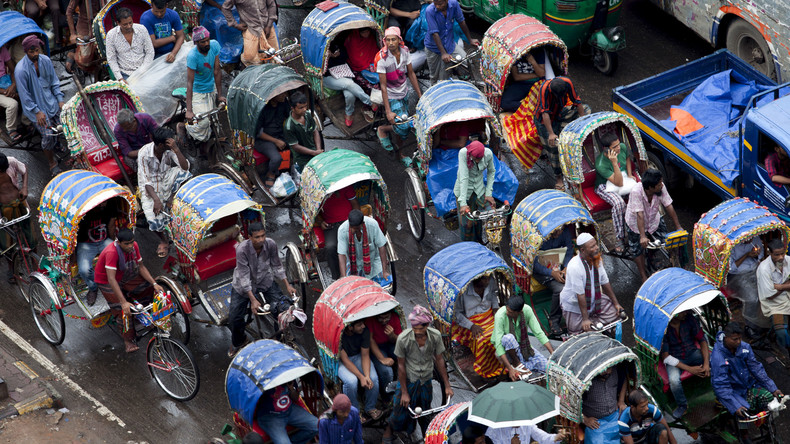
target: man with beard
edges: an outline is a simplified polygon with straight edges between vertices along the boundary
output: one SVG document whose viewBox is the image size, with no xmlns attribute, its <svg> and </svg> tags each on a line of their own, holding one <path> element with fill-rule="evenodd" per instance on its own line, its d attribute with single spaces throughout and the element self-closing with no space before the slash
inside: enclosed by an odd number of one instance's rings
<svg viewBox="0 0 790 444">
<path fill-rule="evenodd" d="M 770 240 L 767 244 L 770 256 L 763 260 L 757 268 L 757 290 L 763 314 L 771 319 L 776 336 L 777 344 L 787 349 L 790 354 L 790 336 L 787 331 L 788 315 L 790 315 L 790 284 L 788 280 L 790 273 L 790 257 L 786 255 L 788 249 L 783 241 L 779 238 Z"/>
<path fill-rule="evenodd" d="M 574 335 L 591 330 L 593 324 L 600 322 L 604 324 L 612 323 L 618 319 L 618 313 L 623 310 L 617 300 L 610 284 L 608 276 L 603 266 L 597 241 L 590 233 L 582 233 L 577 237 L 576 244 L 580 247 L 579 254 L 571 259 L 567 266 L 565 278 L 565 285 L 560 295 L 561 304 L 569 334 Z"/>
<path fill-rule="evenodd" d="M 59 138 L 48 127 L 54 127 L 60 124 L 60 111 L 64 104 L 64 96 L 60 89 L 60 81 L 50 58 L 40 53 L 44 43 L 35 35 L 28 35 L 21 44 L 26 55 L 15 67 L 15 76 L 18 92 L 24 115 L 33 123 L 41 136 L 41 147 L 47 159 L 49 168 L 53 175 L 60 172 L 54 154 L 54 149 Z"/>
<path fill-rule="evenodd" d="M 187 56 L 187 79 L 186 112 L 185 117 L 188 124 L 198 114 L 205 113 L 213 109 L 219 93 L 219 102 L 225 102 L 225 98 L 221 96 L 222 86 L 222 74 L 218 56 L 221 48 L 217 40 L 210 40 L 210 33 L 205 27 L 199 26 L 193 30 L 192 37 L 195 46 Z M 206 148 L 207 142 L 211 134 L 210 122 L 207 118 L 199 122 L 187 125 L 186 130 L 192 139 L 200 143 L 201 154 L 207 157 Z M 183 137 L 183 127 L 179 124 L 179 135 Z"/>
<path fill-rule="evenodd" d="M 659 209 L 662 205 L 671 218 L 675 225 L 676 229 L 682 229 L 672 204 L 672 200 L 664 185 L 661 172 L 656 169 L 649 169 L 642 175 L 642 182 L 635 185 L 630 192 L 625 217 L 627 229 L 627 255 L 633 258 L 637 265 L 643 282 L 649 279 L 645 267 L 645 249 L 650 241 L 648 234 L 655 239 L 663 241 L 666 237 L 667 231 L 663 216 L 659 213 Z"/>
</svg>

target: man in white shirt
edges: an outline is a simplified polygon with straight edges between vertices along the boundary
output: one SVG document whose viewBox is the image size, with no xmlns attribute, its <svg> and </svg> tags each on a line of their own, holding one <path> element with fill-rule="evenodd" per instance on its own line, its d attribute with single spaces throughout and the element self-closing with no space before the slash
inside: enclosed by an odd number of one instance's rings
<svg viewBox="0 0 790 444">
<path fill-rule="evenodd" d="M 119 8 L 115 15 L 119 25 L 107 32 L 105 43 L 107 59 L 111 71 L 117 80 L 125 80 L 138 70 L 146 70 L 154 59 L 154 48 L 145 26 L 133 22 L 131 9 L 125 8 Z"/>
<path fill-rule="evenodd" d="M 746 328 L 750 337 L 754 339 L 764 336 L 771 327 L 771 322 L 762 312 L 759 298 L 754 290 L 757 286 L 756 277 L 756 271 L 760 263 L 764 258 L 764 249 L 763 244 L 759 236 L 754 237 L 734 246 L 730 253 L 730 268 L 727 276 L 726 287 L 730 297 L 739 299 L 743 304 L 742 314 L 746 323 Z"/>
<path fill-rule="evenodd" d="M 576 244 L 580 247 L 579 254 L 571 259 L 566 269 L 565 285 L 560 295 L 560 301 L 570 336 L 591 330 L 595 323 L 609 324 L 617 320 L 619 312 L 623 309 L 618 302 L 611 286 L 600 255 L 597 241 L 590 233 L 582 233 L 577 237 Z"/>
<path fill-rule="evenodd" d="M 560 442 L 566 438 L 567 431 L 563 429 L 560 433 L 554 434 L 550 434 L 542 430 L 536 426 L 521 426 L 515 427 L 489 428 L 486 432 L 486 436 L 490 437 L 494 444 L 505 444 L 522 443 L 526 444 L 536 442 L 539 444 L 552 444 L 556 442 Z"/>
<path fill-rule="evenodd" d="M 787 279 L 790 275 L 790 257 L 786 255 L 788 246 L 779 238 L 770 240 L 767 244 L 770 255 L 760 263 L 757 269 L 757 288 L 763 314 L 771 319 L 776 335 L 778 345 L 790 349 L 790 337 L 787 330 L 788 316 L 790 312 L 790 283 Z"/>
<path fill-rule="evenodd" d="M 470 283 L 465 291 L 457 296 L 454 314 L 455 322 L 452 329 L 452 339 L 473 351 L 475 358 L 474 370 L 482 377 L 493 377 L 502 373 L 502 367 L 497 360 L 491 340 L 494 324 L 494 313 L 499 307 L 496 281 L 489 276 L 481 276 Z"/>
</svg>

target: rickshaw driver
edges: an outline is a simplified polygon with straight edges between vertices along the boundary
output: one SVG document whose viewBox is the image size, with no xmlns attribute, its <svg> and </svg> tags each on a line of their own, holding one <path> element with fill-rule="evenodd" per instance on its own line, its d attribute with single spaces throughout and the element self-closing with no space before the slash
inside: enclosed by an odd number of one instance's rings
<svg viewBox="0 0 790 444">
<path fill-rule="evenodd" d="M 26 212 L 28 192 L 28 177 L 26 166 L 14 157 L 8 157 L 0 151 L 0 216 L 8 220 L 12 220 L 22 216 Z M 22 231 L 29 246 L 34 249 L 31 224 L 32 218 L 21 222 Z M 0 246 L 4 251 L 14 240 L 3 230 L 0 234 Z M 13 272 L 13 265 L 9 256 L 8 261 L 7 282 L 12 285 L 16 282 Z"/>
<path fill-rule="evenodd" d="M 519 380 L 520 373 L 511 363 L 522 364 L 527 370 L 545 373 L 548 362 L 547 358 L 540 353 L 536 352 L 531 345 L 527 331 L 527 326 L 539 341 L 546 347 L 550 354 L 555 350 L 540 326 L 539 321 L 530 307 L 525 306 L 522 296 L 513 296 L 507 300 L 506 306 L 499 308 L 495 316 L 493 332 L 491 338 L 491 342 L 495 347 L 497 357 L 507 371 L 512 381 Z"/>
<path fill-rule="evenodd" d="M 288 281 L 281 261 L 279 256 L 276 242 L 272 239 L 266 237 L 266 230 L 262 223 L 256 222 L 250 224 L 248 228 L 249 238 L 236 245 L 236 265 L 233 276 L 228 326 L 231 331 L 232 343 L 227 355 L 232 356 L 247 343 L 248 338 L 245 329 L 245 318 L 248 308 L 255 314 L 261 306 L 261 302 L 255 295 L 260 292 L 270 304 L 285 298 L 275 278 L 282 282 L 288 294 L 293 295 L 295 291 Z"/>
<path fill-rule="evenodd" d="M 219 57 L 221 47 L 217 41 L 210 39 L 209 31 L 204 26 L 196 26 L 192 33 L 192 39 L 195 45 L 188 53 L 186 63 L 187 75 L 186 109 L 185 118 L 188 123 L 198 114 L 209 112 L 214 108 L 215 103 L 226 103 L 226 98 L 222 94 L 222 72 Z M 200 151 L 203 156 L 208 157 L 207 149 L 208 141 L 211 136 L 211 127 L 208 118 L 194 124 L 186 125 L 186 131 L 190 137 L 199 143 Z"/>
<path fill-rule="evenodd" d="M 776 336 L 777 344 L 790 352 L 790 335 L 788 331 L 788 319 L 790 315 L 790 284 L 790 256 L 787 256 L 787 249 L 782 239 L 772 239 L 767 245 L 770 255 L 761 262 L 757 269 L 757 290 L 763 314 L 771 319 Z"/>
<path fill-rule="evenodd" d="M 482 222 L 470 219 L 468 215 L 471 211 L 492 208 L 496 206 L 493 196 L 493 188 L 495 180 L 496 169 L 493 159 L 493 152 L 478 141 L 474 141 L 466 147 L 459 150 L 458 157 L 458 173 L 454 188 L 454 192 L 460 217 L 459 229 L 462 241 L 472 241 L 482 243 Z M 484 182 L 484 170 L 487 172 Z"/>
<path fill-rule="evenodd" d="M 139 350 L 135 342 L 134 317 L 131 317 L 131 300 L 144 304 L 149 303 L 152 297 L 152 289 L 156 292 L 164 292 L 163 288 L 155 281 L 144 264 L 134 234 L 130 229 L 126 228 L 119 230 L 116 240 L 112 243 L 108 244 L 100 254 L 95 269 L 94 280 L 109 306 L 111 312 L 120 328 L 127 354 Z M 123 321 L 124 316 L 132 319 L 128 324 Z"/>
<path fill-rule="evenodd" d="M 484 275 L 472 281 L 465 292 L 457 297 L 454 313 L 455 321 L 452 332 L 452 339 L 471 350 L 475 353 L 474 369 L 477 374 L 483 377 L 493 377 L 501 374 L 501 367 L 497 360 L 491 337 L 494 331 L 494 313 L 499 307 L 496 283 L 490 276 Z"/>
<path fill-rule="evenodd" d="M 581 233 L 577 238 L 576 242 L 580 249 L 579 254 L 573 257 L 568 264 L 565 277 L 566 281 L 560 296 L 561 304 L 569 334 L 574 335 L 592 330 L 593 323 L 601 322 L 606 325 L 616 321 L 619 317 L 619 312 L 624 310 L 617 300 L 602 262 L 597 241 L 590 233 Z"/>
<path fill-rule="evenodd" d="M 560 301 L 560 296 L 565 284 L 565 278 L 567 267 L 574 254 L 573 238 L 569 230 L 564 227 L 562 229 L 556 230 L 550 234 L 549 238 L 542 243 L 537 256 L 533 263 L 533 277 L 541 284 L 548 287 L 552 292 L 552 298 L 549 316 L 551 334 L 558 336 L 562 334 L 562 311 Z M 565 248 L 564 257 L 561 264 L 555 264 L 551 269 L 540 262 L 542 251 L 545 255 L 547 251 L 564 248 Z"/>
<path fill-rule="evenodd" d="M 710 376 L 710 352 L 707 341 L 697 319 L 687 310 L 676 315 L 670 321 L 662 342 L 660 359 L 665 363 L 671 391 L 678 406 L 672 414 L 674 418 L 678 419 L 682 417 L 688 407 L 680 376 L 682 371 L 687 371 L 695 376 L 703 378 Z"/>
<path fill-rule="evenodd" d="M 763 411 L 774 396 L 779 397 L 784 396 L 772 379 L 768 377 L 763 366 L 757 359 L 749 344 L 741 341 L 742 329 L 736 322 L 730 322 L 723 331 L 717 334 L 717 340 L 711 356 L 711 382 L 718 401 L 732 414 L 740 418 L 745 418 L 749 412 L 758 412 Z M 744 428 L 741 432 L 748 442 L 748 429 Z"/>
<path fill-rule="evenodd" d="M 175 140 L 175 133 L 167 127 L 160 127 L 153 132 L 153 141 L 140 149 L 138 153 L 138 183 L 141 189 L 141 205 L 149 225 L 149 229 L 159 235 L 160 242 L 157 248 L 157 255 L 162 258 L 168 254 L 168 242 L 165 229 L 170 217 L 165 213 L 165 209 L 169 207 L 170 201 L 182 183 L 191 177 L 188 161 L 181 152 Z"/>
<path fill-rule="evenodd" d="M 338 229 L 337 252 L 341 277 L 358 275 L 371 279 L 383 286 L 391 283 L 387 258 L 386 243 L 386 238 L 375 219 L 365 216 L 359 209 L 352 209 L 349 214 L 348 218 Z M 350 267 L 346 267 L 347 261 Z"/>
<path fill-rule="evenodd" d="M 480 46 L 479 40 L 472 38 L 459 3 L 455 0 L 436 0 L 425 9 L 427 28 L 424 40 L 425 51 L 430 72 L 431 86 L 439 81 L 449 79 L 449 73 L 446 69 L 447 65 L 452 64 L 457 57 L 466 58 L 466 53 L 462 47 L 455 42 L 453 28 L 456 21 L 459 25 L 462 31 L 472 46 Z"/>
<path fill-rule="evenodd" d="M 321 210 L 316 219 L 315 225 L 320 226 L 324 237 L 324 249 L 331 273 L 332 279 L 336 280 L 340 278 L 340 262 L 338 254 L 338 236 L 339 228 L 347 219 L 351 211 L 355 209 L 359 211 L 360 207 L 356 197 L 356 193 L 353 186 L 348 186 L 331 194 L 327 197 Z"/>
<path fill-rule="evenodd" d="M 663 241 L 666 237 L 667 231 L 663 216 L 659 212 L 659 207 L 663 205 L 675 225 L 676 229 L 682 229 L 672 204 L 672 200 L 663 182 L 662 173 L 656 169 L 649 169 L 643 174 L 642 181 L 634 186 L 631 191 L 626 209 L 625 219 L 627 235 L 628 255 L 634 258 L 639 270 L 643 284 L 648 278 L 645 267 L 645 249 L 649 243 L 648 233 L 654 237 Z"/>
<path fill-rule="evenodd" d="M 605 444 L 619 442 L 619 429 L 618 420 L 621 412 L 627 408 L 625 403 L 627 386 L 626 382 L 625 371 L 615 366 L 607 369 L 594 377 L 588 389 L 582 396 L 582 408 L 583 422 L 586 427 L 584 437 L 584 444 Z"/>
</svg>

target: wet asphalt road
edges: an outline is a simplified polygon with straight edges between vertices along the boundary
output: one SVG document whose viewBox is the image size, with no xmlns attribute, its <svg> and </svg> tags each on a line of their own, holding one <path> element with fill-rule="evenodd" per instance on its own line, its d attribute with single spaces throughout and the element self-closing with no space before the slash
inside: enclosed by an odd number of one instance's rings
<svg viewBox="0 0 790 444">
<path fill-rule="evenodd" d="M 120 337 L 109 329 L 91 330 L 85 321 L 66 319 L 66 341 L 59 347 L 52 347 L 42 339 L 33 322 L 28 307 L 14 289 L 2 284 L 1 318 L 125 422 L 138 441 L 187 443 L 204 442 L 218 433 L 223 424 L 230 421 L 231 414 L 224 391 L 224 375 L 230 360 L 225 354 L 231 339 L 226 329 L 193 322 L 190 347 L 200 366 L 201 388 L 196 398 L 186 403 L 173 402 L 161 392 L 146 371 L 144 353 L 124 354 Z M 590 60 L 571 52 L 570 74 L 581 96 L 596 111 L 611 109 L 611 88 L 642 79 L 712 52 L 712 48 L 646 0 L 627 0 L 620 22 L 625 28 L 628 47 L 620 53 L 620 67 L 612 78 L 597 73 Z M 430 257 L 444 247 L 458 241 L 457 233 L 447 231 L 439 221 L 428 218 L 426 238 L 419 244 L 410 235 L 405 215 L 402 211 L 404 176 L 400 163 L 383 152 L 377 144 L 332 140 L 327 145 L 357 150 L 370 156 L 383 174 L 388 185 L 393 206 L 389 229 L 398 255 L 398 298 L 408 311 L 416 303 L 425 303 L 422 280 L 422 268 Z M 716 204 L 718 199 L 702 187 L 672 191 L 683 227 L 690 231 L 702 212 Z M 630 314 L 639 282 L 634 263 L 607 258 L 606 265 L 620 301 Z M 282 246 L 287 241 L 296 241 L 301 221 L 297 210 L 269 209 L 266 214 L 270 236 Z M 526 174 L 512 155 L 505 158 L 521 181 L 517 202 L 530 193 L 553 184 L 546 164 L 540 164 L 533 174 Z M 37 199 L 49 176 L 42 156 L 7 149 L 8 154 L 22 159 L 30 168 L 31 205 L 37 205 Z M 297 36 L 305 11 L 282 9 L 280 25 L 281 36 Z M 790 393 L 785 370 L 770 369 L 781 388 Z M 155 275 L 162 268 L 149 247 L 146 262 Z M 316 351 L 310 328 L 302 332 L 301 342 L 310 350 Z M 483 21 L 472 19 L 469 24 L 474 33 L 481 35 L 487 25 Z M 143 247 L 155 244 L 155 238 L 149 233 L 140 231 Z M 632 330 L 629 325 L 624 334 L 626 344 L 633 345 Z M 460 399 L 470 399 L 470 393 L 456 390 Z M 325 130 L 325 136 L 340 135 L 333 128 Z M 784 420 L 783 431 L 788 429 Z"/>
</svg>

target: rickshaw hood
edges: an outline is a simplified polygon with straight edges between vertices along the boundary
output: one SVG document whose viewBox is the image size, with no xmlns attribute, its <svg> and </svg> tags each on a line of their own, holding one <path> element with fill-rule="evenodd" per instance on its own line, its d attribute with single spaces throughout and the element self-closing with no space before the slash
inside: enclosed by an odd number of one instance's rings
<svg viewBox="0 0 790 444">
<path fill-rule="evenodd" d="M 48 36 L 33 20 L 16 11 L 4 11 L 0 13 L 0 47 L 5 45 L 15 38 L 21 36 L 29 34 L 35 34 L 44 42 L 44 53 L 48 55 L 50 53 Z"/>
</svg>

